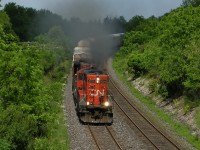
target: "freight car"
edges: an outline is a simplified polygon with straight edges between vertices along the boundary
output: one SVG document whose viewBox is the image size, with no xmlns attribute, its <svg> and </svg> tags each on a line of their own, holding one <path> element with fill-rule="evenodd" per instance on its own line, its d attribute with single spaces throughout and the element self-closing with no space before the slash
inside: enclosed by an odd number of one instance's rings
<svg viewBox="0 0 200 150">
<path fill-rule="evenodd" d="M 103 71 L 99 69 L 97 69 L 92 61 L 91 56 L 92 58 L 90 51 L 91 51 L 90 46 L 88 41 L 80 41 L 77 47 L 75 47 L 74 51 L 72 69 L 72 74 L 73 78 L 72 85 L 72 90 L 75 104 L 78 117 L 82 123 L 101 123 L 112 124 L 113 120 L 113 109 L 112 102 L 109 96 L 108 89 L 109 75 L 107 74 Z"/>
<path fill-rule="evenodd" d="M 79 41 L 77 46 L 74 49 L 73 55 L 72 70 L 72 76 L 74 76 L 79 69 L 80 71 L 80 68 L 84 68 L 89 66 L 89 64 L 91 61 L 91 52 L 89 40 L 82 40 L 80 41 Z"/>
</svg>

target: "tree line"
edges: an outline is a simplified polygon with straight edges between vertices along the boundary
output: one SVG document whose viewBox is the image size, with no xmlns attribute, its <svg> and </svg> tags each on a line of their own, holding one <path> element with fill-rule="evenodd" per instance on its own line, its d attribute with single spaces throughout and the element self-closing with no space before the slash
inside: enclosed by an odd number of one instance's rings
<svg viewBox="0 0 200 150">
<path fill-rule="evenodd" d="M 151 90 L 156 93 L 161 95 L 166 98 L 176 98 L 180 96 L 184 96 L 191 102 L 196 104 L 199 103 L 200 94 L 200 58 L 199 60 L 200 55 L 199 46 L 200 42 L 199 33 L 200 33 L 199 26 L 200 19 L 199 15 L 200 11 L 200 7 L 197 6 L 193 7 L 193 1 L 188 1 L 187 5 L 182 6 L 160 17 L 153 17 L 145 18 L 142 16 L 134 16 L 127 24 L 127 31 L 124 37 L 123 45 L 118 53 L 116 54 L 115 59 L 116 66 L 121 66 L 117 68 L 122 71 L 127 70 L 131 74 L 133 79 L 142 76 L 148 76 L 153 79 L 150 85 Z M 186 0 L 182 3 L 185 4 Z"/>
<path fill-rule="evenodd" d="M 64 120 L 62 109 L 61 107 L 63 98 L 63 85 L 66 81 L 66 76 L 70 66 L 72 51 L 70 48 L 72 44 L 83 38 L 101 34 L 101 31 L 107 31 L 104 33 L 116 33 L 125 31 L 123 27 L 126 22 L 123 17 L 116 18 L 106 17 L 103 21 L 95 21 L 84 22 L 79 18 L 72 18 L 69 20 L 64 19 L 60 16 L 48 10 L 36 10 L 32 8 L 27 8 L 17 5 L 14 3 L 7 3 L 0 13 L 0 84 L 0 149 L 4 150 L 17 149 L 15 150 L 32 149 L 40 150 L 43 149 L 69 149 L 68 144 Z M 63 127 L 63 131 L 59 130 Z"/>
<path fill-rule="evenodd" d="M 113 17 L 107 17 L 102 20 L 104 21 L 98 20 L 93 20 L 86 22 L 82 21 L 81 18 L 72 18 L 68 20 L 64 19 L 60 16 L 51 12 L 51 11 L 43 9 L 41 10 L 36 10 L 32 8 L 26 8 L 22 6 L 16 5 L 16 3 L 10 3 L 6 4 L 3 10 L 7 13 L 13 26 L 13 29 L 22 41 L 31 41 L 35 38 L 34 37 L 44 33 L 48 32 L 49 29 L 54 26 L 60 26 L 66 35 L 67 35 L 76 41 L 84 38 L 92 36 L 96 36 L 103 33 L 101 32 L 103 31 L 108 34 L 111 33 L 115 33 L 124 32 L 124 26 L 126 22 L 126 20 L 121 16 L 117 18 L 117 17 L 111 18 Z"/>
<path fill-rule="evenodd" d="M 57 140 L 53 138 L 63 123 L 58 120 L 63 98 L 62 94 L 64 78 L 70 65 L 71 57 L 70 42 L 75 43 L 80 39 L 87 37 L 102 34 L 98 31 L 108 31 L 105 33 L 113 33 L 126 32 L 123 43 L 123 46 L 116 55 L 114 63 L 118 65 L 119 69 L 124 73 L 127 69 L 134 79 L 140 76 L 147 75 L 154 79 L 150 85 L 151 90 L 168 98 L 176 97 L 182 95 L 186 96 L 192 101 L 198 101 L 200 90 L 199 34 L 200 10 L 197 3 L 191 0 L 184 0 L 183 6 L 168 13 L 160 17 L 153 17 L 145 18 L 142 16 L 135 16 L 127 22 L 122 16 L 117 18 L 106 17 L 103 21 L 93 20 L 94 21 L 84 22 L 79 18 L 64 19 L 60 16 L 48 10 L 36 10 L 32 8 L 27 8 L 11 3 L 6 4 L 4 8 L 0 13 L 0 107 L 0 149 L 5 150 L 14 149 L 18 150 L 27 149 L 67 149 L 67 139 Z M 71 31 L 77 31 L 76 33 Z"/>
<path fill-rule="evenodd" d="M 69 41 L 61 27 L 54 24 L 48 27 L 48 30 L 44 31 L 40 30 L 36 35 L 36 32 L 29 32 L 28 28 L 25 24 L 29 25 L 35 23 L 30 16 L 33 16 L 34 9 L 16 9 L 14 4 L 12 3 L 5 8 L 12 14 L 13 12 L 13 18 L 10 17 L 5 10 L 0 11 L 0 73 L 0 149 L 3 150 L 17 149 L 15 150 L 36 149 L 67 149 L 67 136 L 65 131 L 59 131 L 58 128 L 65 128 L 65 124 L 60 122 L 65 118 L 59 116 L 64 113 L 61 107 L 63 98 L 63 83 L 66 82 L 64 78 L 67 74 L 67 70 L 69 69 L 71 57 L 71 52 L 69 46 Z M 24 14 L 24 16 L 16 16 L 19 14 Z M 61 140 L 57 140 L 56 138 L 60 137 Z M 26 17 L 24 21 L 22 17 Z M 61 138 L 62 132 L 64 134 Z"/>
</svg>

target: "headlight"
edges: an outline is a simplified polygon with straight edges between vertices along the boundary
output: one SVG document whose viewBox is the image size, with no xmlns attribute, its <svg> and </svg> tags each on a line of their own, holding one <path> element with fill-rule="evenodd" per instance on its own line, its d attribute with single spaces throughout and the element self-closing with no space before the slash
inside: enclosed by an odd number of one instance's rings
<svg viewBox="0 0 200 150">
<path fill-rule="evenodd" d="M 109 102 L 108 101 L 103 104 L 107 107 L 108 105 L 109 107 Z"/>
<path fill-rule="evenodd" d="M 100 78 L 97 78 L 96 81 L 96 83 L 99 83 L 100 82 Z"/>
<path fill-rule="evenodd" d="M 90 105 L 90 102 L 87 102 L 87 106 Z"/>
</svg>

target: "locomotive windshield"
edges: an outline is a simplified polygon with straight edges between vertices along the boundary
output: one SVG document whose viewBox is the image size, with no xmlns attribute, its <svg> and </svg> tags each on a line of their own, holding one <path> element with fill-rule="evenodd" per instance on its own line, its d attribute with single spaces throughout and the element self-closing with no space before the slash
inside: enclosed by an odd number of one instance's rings
<svg viewBox="0 0 200 150">
<path fill-rule="evenodd" d="M 83 80 L 83 74 L 79 74 L 78 79 L 79 80 Z"/>
<path fill-rule="evenodd" d="M 95 80 L 89 79 L 88 82 L 93 83 L 95 82 Z"/>
</svg>

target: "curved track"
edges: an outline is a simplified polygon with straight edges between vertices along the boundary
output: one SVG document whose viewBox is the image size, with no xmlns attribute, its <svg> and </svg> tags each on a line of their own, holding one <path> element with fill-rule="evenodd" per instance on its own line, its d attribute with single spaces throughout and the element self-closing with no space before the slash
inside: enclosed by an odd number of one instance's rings
<svg viewBox="0 0 200 150">
<path fill-rule="evenodd" d="M 106 125 L 104 126 L 95 126 L 87 125 L 93 139 L 96 146 L 98 150 L 105 149 L 117 149 L 122 150 L 121 146 L 119 144 L 113 135 L 112 131 L 109 129 L 111 128 Z"/>
<path fill-rule="evenodd" d="M 145 137 L 146 141 L 151 149 L 156 149 L 177 150 L 182 149 L 179 145 L 172 141 L 174 140 L 165 134 L 149 121 L 142 112 L 141 110 L 134 106 L 133 102 L 124 95 L 119 88 L 115 85 L 115 84 L 111 77 L 110 79 L 110 90 L 112 97 L 113 101 L 118 108 L 118 109 L 122 111 L 124 115 L 128 118 L 129 122 L 135 127 L 133 128 L 137 128 L 143 137 Z"/>
</svg>

